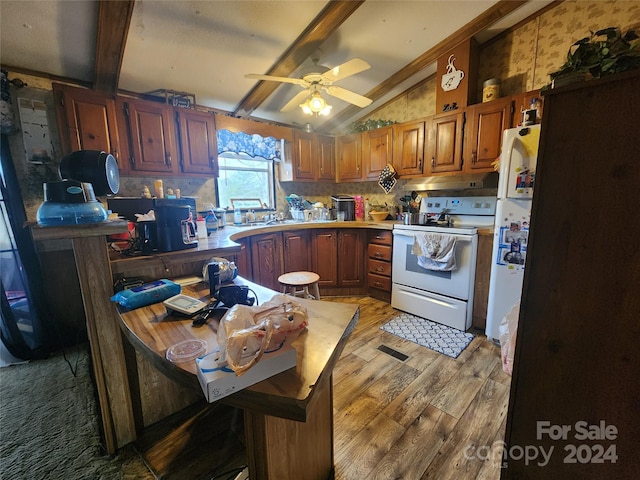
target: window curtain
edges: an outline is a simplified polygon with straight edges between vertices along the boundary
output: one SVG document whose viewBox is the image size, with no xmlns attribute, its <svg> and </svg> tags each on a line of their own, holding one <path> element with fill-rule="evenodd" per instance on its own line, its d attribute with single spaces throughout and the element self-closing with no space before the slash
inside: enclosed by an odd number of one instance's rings
<svg viewBox="0 0 640 480">
<path fill-rule="evenodd" d="M 251 157 L 260 157 L 269 160 L 276 161 L 280 161 L 282 149 L 282 141 L 271 137 L 265 137 L 255 134 L 248 134 L 241 132 L 233 132 L 223 129 L 217 131 L 218 154 L 230 153 L 245 154 Z"/>
</svg>

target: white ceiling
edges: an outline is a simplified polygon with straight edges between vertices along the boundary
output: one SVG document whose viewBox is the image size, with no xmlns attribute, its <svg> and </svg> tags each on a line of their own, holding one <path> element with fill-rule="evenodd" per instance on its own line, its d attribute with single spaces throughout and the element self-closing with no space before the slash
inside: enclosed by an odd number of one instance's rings
<svg viewBox="0 0 640 480">
<path fill-rule="evenodd" d="M 180 1 L 136 0 L 122 61 L 118 88 L 140 93 L 163 89 L 193 93 L 200 105 L 233 112 L 257 82 L 243 77 L 247 73 L 266 73 L 325 6 L 328 2 L 311 0 Z M 371 65 L 371 69 L 339 81 L 337 85 L 364 95 L 385 80 L 498 2 L 494 0 L 412 0 L 367 0 L 316 51 L 322 65 L 333 67 L 355 57 L 363 58 Z M 1 20 L 0 61 L 3 66 L 34 71 L 91 83 L 94 79 L 98 2 L 65 0 L 27 1 L 1 0 L 0 5 Z M 302 88 L 295 85 L 283 84 L 250 115 L 254 117 L 290 124 L 321 124 L 324 120 L 306 116 L 298 109 L 283 114 L 278 110 Z M 551 0 L 532 0 L 475 37 L 483 42 L 549 4 Z M 347 121 L 353 121 L 435 72 L 435 63 L 395 88 Z M 335 115 L 349 104 L 325 95 Z M 311 59 L 306 59 L 301 68 L 311 65 Z"/>
</svg>

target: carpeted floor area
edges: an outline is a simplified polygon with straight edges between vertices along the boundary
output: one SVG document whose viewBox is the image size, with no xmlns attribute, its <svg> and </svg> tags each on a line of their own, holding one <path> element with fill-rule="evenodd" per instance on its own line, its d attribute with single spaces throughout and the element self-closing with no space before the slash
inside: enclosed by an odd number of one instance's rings
<svg viewBox="0 0 640 480">
<path fill-rule="evenodd" d="M 98 407 L 91 375 L 89 348 L 87 344 L 81 346 L 77 351 L 65 353 L 76 372 L 75 377 L 61 352 L 54 353 L 48 359 L 0 368 L 0 478 L 15 480 L 62 480 L 154 480 L 154 476 L 131 445 L 121 449 L 116 456 L 105 455 L 102 449 Z"/>
<path fill-rule="evenodd" d="M 469 344 L 474 337 L 473 334 L 465 332 L 419 317 L 405 313 L 402 313 L 387 323 L 380 327 L 382 330 L 418 344 L 456 359 L 460 354 Z"/>
</svg>

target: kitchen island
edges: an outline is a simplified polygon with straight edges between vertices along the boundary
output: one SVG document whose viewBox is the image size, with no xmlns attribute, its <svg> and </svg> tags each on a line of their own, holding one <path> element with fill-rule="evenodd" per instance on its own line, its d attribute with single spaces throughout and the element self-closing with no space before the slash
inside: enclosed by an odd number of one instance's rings
<svg viewBox="0 0 640 480">
<path fill-rule="evenodd" d="M 333 475 L 333 428 L 332 371 L 349 336 L 355 327 L 359 314 L 358 305 L 297 299 L 307 310 L 309 315 L 309 326 L 293 343 L 297 353 L 297 366 L 225 398 L 221 402 L 243 409 L 246 447 L 250 479 L 281 478 L 312 479 L 329 478 Z M 193 327 L 190 320 L 169 316 L 161 302 L 120 314 L 120 324 L 125 336 L 135 349 L 168 378 L 202 393 L 197 379 L 195 362 L 176 364 L 170 362 L 164 357 L 168 348 L 181 341 L 197 338 L 207 342 L 209 353 L 217 347 L 216 334 L 218 322 L 212 321 L 200 328 Z M 261 304 L 277 293 L 237 277 L 233 283 L 249 286 L 256 294 Z M 183 292 L 204 301 L 209 299 L 209 285 L 201 283 L 183 287 Z M 154 398 L 156 403 L 164 401 L 161 390 Z M 181 439 L 186 441 L 199 439 Z"/>
</svg>

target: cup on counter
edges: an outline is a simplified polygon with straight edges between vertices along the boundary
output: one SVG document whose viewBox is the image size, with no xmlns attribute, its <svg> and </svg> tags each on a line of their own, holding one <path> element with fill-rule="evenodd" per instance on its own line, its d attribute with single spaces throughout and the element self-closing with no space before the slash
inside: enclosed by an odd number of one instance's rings
<svg viewBox="0 0 640 480">
<path fill-rule="evenodd" d="M 343 211 L 338 211 L 337 214 L 337 221 L 345 221 L 345 212 Z"/>
</svg>

